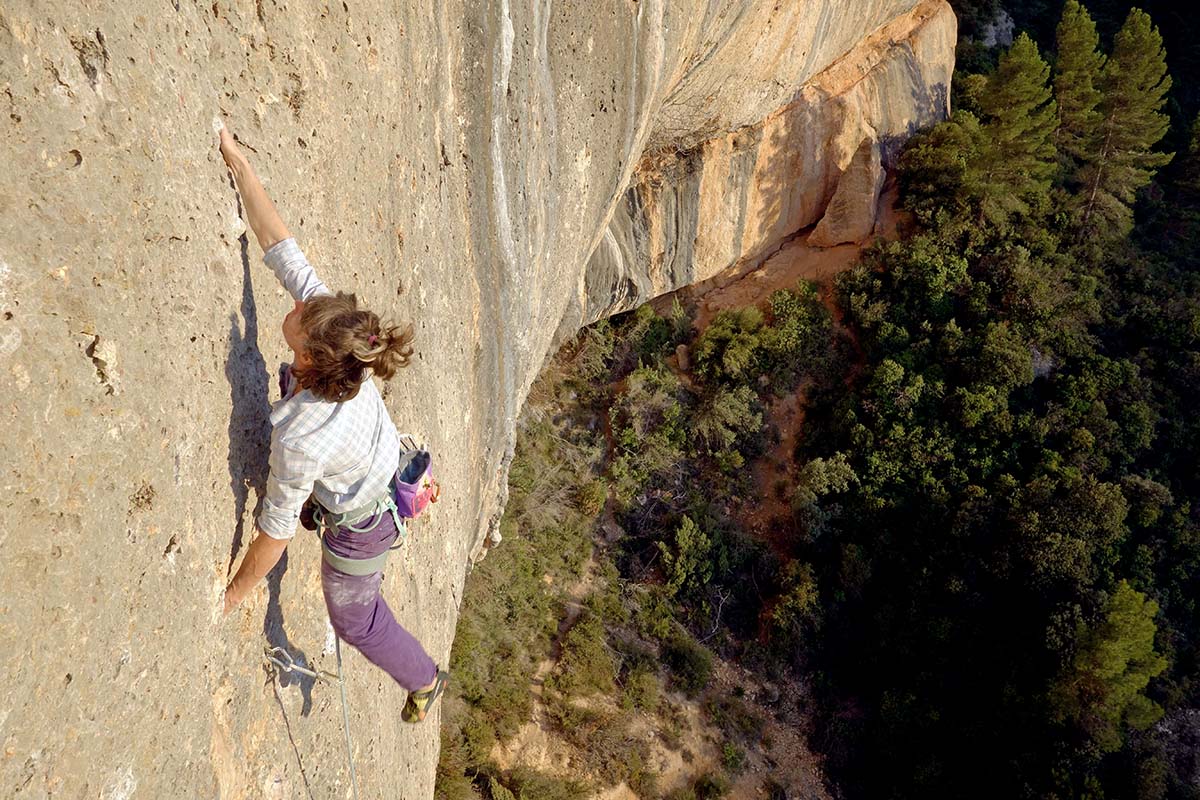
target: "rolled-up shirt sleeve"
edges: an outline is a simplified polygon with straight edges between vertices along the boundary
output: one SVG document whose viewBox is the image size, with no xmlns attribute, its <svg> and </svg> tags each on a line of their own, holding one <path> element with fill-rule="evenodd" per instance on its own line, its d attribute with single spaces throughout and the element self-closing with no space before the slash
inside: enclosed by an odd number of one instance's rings
<svg viewBox="0 0 1200 800">
<path fill-rule="evenodd" d="M 266 265 L 271 268 L 282 285 L 296 301 L 306 301 L 315 296 L 333 294 L 326 285 L 322 282 L 293 237 L 276 243 L 264 253 L 263 260 Z"/>
<path fill-rule="evenodd" d="M 258 519 L 258 527 L 265 534 L 276 539 L 288 539 L 294 536 L 303 505 L 311 493 L 315 482 L 321 476 L 321 465 L 317 460 L 273 436 L 270 457 L 270 469 L 263 506 Z"/>
</svg>

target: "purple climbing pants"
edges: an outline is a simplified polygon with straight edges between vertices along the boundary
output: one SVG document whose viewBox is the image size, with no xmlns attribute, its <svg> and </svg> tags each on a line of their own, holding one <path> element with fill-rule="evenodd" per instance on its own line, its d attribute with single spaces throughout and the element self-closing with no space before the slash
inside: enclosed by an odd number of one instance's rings
<svg viewBox="0 0 1200 800">
<path fill-rule="evenodd" d="M 321 570 L 322 586 L 330 620 L 335 633 L 344 641 L 357 649 L 371 662 L 385 671 L 404 688 L 410 691 L 419 689 L 434 681 L 436 666 L 419 642 L 397 622 L 380 592 L 382 571 L 365 576 L 351 576 L 333 568 L 322 559 Z M 352 532 L 342 528 L 326 535 L 326 543 L 335 554 L 349 558 L 369 558 L 383 552 L 393 540 L 397 528 L 391 514 L 384 513 L 373 529 L 363 532 Z"/>
</svg>

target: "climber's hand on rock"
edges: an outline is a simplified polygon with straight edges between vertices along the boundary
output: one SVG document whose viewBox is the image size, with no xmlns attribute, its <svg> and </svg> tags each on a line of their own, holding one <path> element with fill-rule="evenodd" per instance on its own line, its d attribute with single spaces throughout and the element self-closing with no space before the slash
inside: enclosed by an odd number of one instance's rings
<svg viewBox="0 0 1200 800">
<path fill-rule="evenodd" d="M 220 151 L 227 165 L 236 172 L 246 161 L 232 134 L 226 126 L 222 125 L 219 132 L 220 144 Z"/>
<path fill-rule="evenodd" d="M 231 587 L 227 586 L 224 592 L 222 616 L 227 616 L 240 602 L 240 598 L 236 598 L 231 591 Z"/>
<path fill-rule="evenodd" d="M 220 151 L 233 176 L 236 187 L 243 201 L 245 219 L 254 233 L 264 252 L 276 243 L 292 236 L 267 195 L 265 190 L 232 134 L 218 117 L 213 124 L 220 141 Z"/>
</svg>

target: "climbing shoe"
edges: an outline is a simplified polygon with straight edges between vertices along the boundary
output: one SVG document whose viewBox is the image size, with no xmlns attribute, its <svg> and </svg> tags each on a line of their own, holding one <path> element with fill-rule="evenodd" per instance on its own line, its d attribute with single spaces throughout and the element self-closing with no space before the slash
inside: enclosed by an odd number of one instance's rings
<svg viewBox="0 0 1200 800">
<path fill-rule="evenodd" d="M 443 692 L 450 677 L 449 673 L 439 670 L 432 687 L 428 689 L 410 692 L 402 712 L 402 721 L 409 723 L 417 723 L 423 721 L 430 709 Z"/>
</svg>

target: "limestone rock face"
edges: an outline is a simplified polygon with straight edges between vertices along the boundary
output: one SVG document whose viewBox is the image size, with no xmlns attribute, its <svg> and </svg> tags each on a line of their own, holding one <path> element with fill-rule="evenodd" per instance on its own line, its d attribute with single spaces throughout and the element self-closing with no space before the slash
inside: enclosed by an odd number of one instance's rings
<svg viewBox="0 0 1200 800">
<path fill-rule="evenodd" d="M 874 229 L 876 212 L 885 176 L 879 142 L 866 137 L 861 143 L 850 163 L 838 180 L 836 189 L 821 219 L 807 240 L 811 246 L 830 247 L 845 243 L 858 242 L 867 237 Z"/>
<path fill-rule="evenodd" d="M 500 509 L 518 408 L 559 332 L 768 251 L 784 236 L 820 218 L 865 138 L 877 143 L 883 165 L 912 126 L 943 114 L 952 61 L 953 17 L 941 0 L 603 0 L 591 3 L 502 0 L 157 3 L 81 4 L 64 0 L 13 0 L 0 5 L 0 370 L 4 442 L 0 582 L 0 797 L 348 797 L 337 689 L 301 676 L 274 678 L 262 660 L 264 646 L 280 646 L 311 667 L 334 668 L 312 536 L 302 530 L 258 595 L 222 621 L 218 604 L 232 565 L 250 539 L 264 482 L 275 367 L 289 355 L 278 326 L 291 304 L 264 267 L 217 149 L 211 120 L 226 117 L 308 256 L 331 287 L 355 292 L 367 306 L 417 325 L 418 356 L 385 393 L 398 427 L 430 441 L 444 497 L 389 565 L 383 591 L 398 617 L 445 664 L 469 560 Z M 398 719 L 405 693 L 351 650 L 345 654 L 355 759 L 363 797 L 430 798 L 438 745 L 436 720 L 410 727 Z"/>
<path fill-rule="evenodd" d="M 670 153 L 652 149 L 637 165 L 633 178 L 590 261 L 565 329 L 635 306 L 674 287 L 703 281 L 735 265 L 753 266 L 798 231 L 822 220 L 811 243 L 826 246 L 863 239 L 873 228 L 884 168 L 893 167 L 901 144 L 915 129 L 947 117 L 957 22 L 949 7 L 939 0 L 926 0 L 912 5 L 810 78 L 802 87 L 758 121 Z"/>
</svg>

